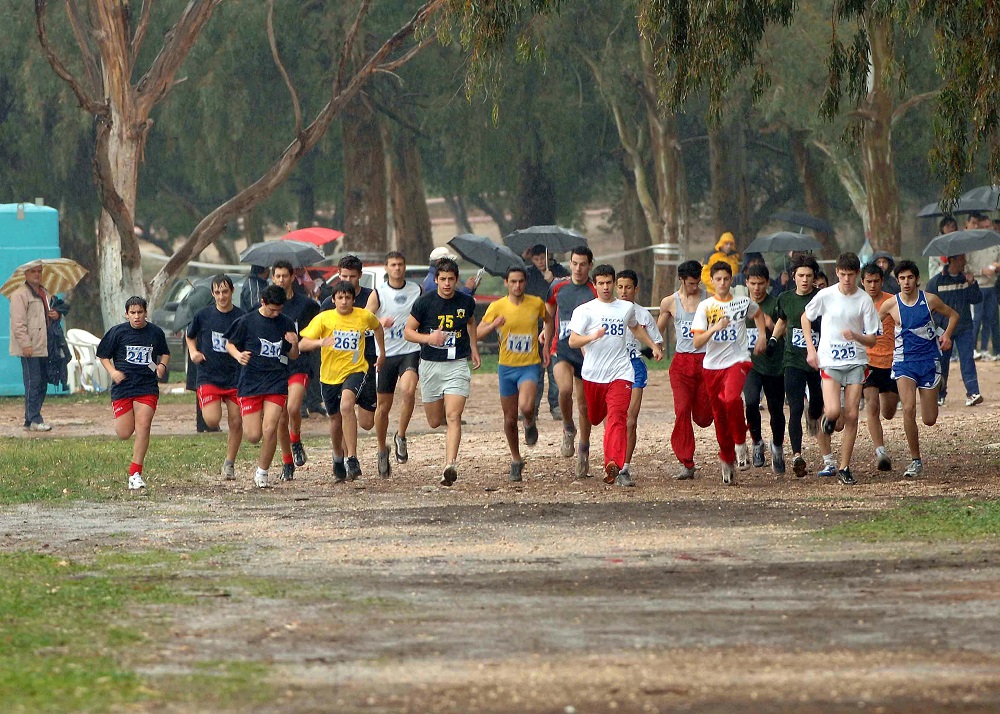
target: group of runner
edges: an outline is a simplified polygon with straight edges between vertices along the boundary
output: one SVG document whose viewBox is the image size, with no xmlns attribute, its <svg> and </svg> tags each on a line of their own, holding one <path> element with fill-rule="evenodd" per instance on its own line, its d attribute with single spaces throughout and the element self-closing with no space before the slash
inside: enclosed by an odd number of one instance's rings
<svg viewBox="0 0 1000 714">
<path fill-rule="evenodd" d="M 329 415 L 334 481 L 341 482 L 361 477 L 357 430 L 376 428 L 379 477 L 392 475 L 387 431 L 396 393 L 402 402 L 392 447 L 397 465 L 409 460 L 406 437 L 418 386 L 429 426 L 447 426 L 441 485 L 456 482 L 463 413 L 470 392 L 471 370 L 481 366 L 477 341 L 497 331 L 499 348 L 498 382 L 512 482 L 523 479 L 524 460 L 520 445 L 519 418 L 524 422 L 524 443 L 531 448 L 538 440 L 536 390 L 550 361 L 557 384 L 563 428 L 560 454 L 575 458 L 575 477 L 590 476 L 590 428 L 604 422 L 603 475 L 605 482 L 632 487 L 637 423 L 647 376 L 641 350 L 660 361 L 667 325 L 673 326 L 677 344 L 669 372 L 676 417 L 670 444 L 682 467 L 676 479 L 695 477 L 693 425 L 715 427 L 723 482 L 734 483 L 737 469 L 765 466 L 768 450 L 775 473 L 784 473 L 785 401 L 793 470 L 801 478 L 809 471 L 802 447 L 802 412 L 822 422 L 815 436 L 823 464 L 817 474 L 854 484 L 850 466 L 857 432 L 859 403 L 864 392 L 878 469 L 891 470 L 879 418 L 892 418 L 899 398 L 912 462 L 903 475 L 916 477 L 922 468 L 916 422 L 917 394 L 924 424 L 936 422 L 941 348 L 948 350 L 959 315 L 935 296 L 918 290 L 919 271 L 910 260 L 895 266 L 900 295 L 882 293 L 883 270 L 875 263 L 864 266 L 863 290 L 858 288 L 859 258 L 847 252 L 837 260 L 837 284 L 817 290 L 818 263 L 810 256 L 795 257 L 790 269 L 795 288 L 772 297 L 766 264 L 749 267 L 745 295 L 733 295 L 731 264 L 721 261 L 708 266 L 715 294 L 707 297 L 701 284 L 702 265 L 690 260 L 678 266 L 679 289 L 661 302 L 658 320 L 634 301 L 639 282 L 636 272 L 594 264 L 590 249 L 583 245 L 570 252 L 570 277 L 553 283 L 545 299 L 527 293 L 528 271 L 519 267 L 508 270 L 503 281 L 508 294 L 489 305 L 480 325 L 475 320 L 475 299 L 458 289 L 459 267 L 449 256 L 434 264 L 434 289 L 422 294 L 420 286 L 405 279 L 405 256 L 395 251 L 385 256 L 386 281 L 372 289 L 360 287 L 362 264 L 354 255 L 341 259 L 331 297 L 321 305 L 293 290 L 293 268 L 286 262 L 275 263 L 257 309 L 246 312 L 233 304 L 233 282 L 223 273 L 212 279 L 213 303 L 196 314 L 185 334 L 189 353 L 198 370 L 198 397 L 207 425 L 218 427 L 226 404 L 229 433 L 222 478 L 235 479 L 235 460 L 242 439 L 261 445 L 253 483 L 267 488 L 271 463 L 280 445 L 284 482 L 308 459 L 300 437 L 299 410 L 309 377 L 305 359 L 296 365 L 300 353 L 321 350 L 321 392 Z M 161 370 L 170 357 L 163 331 L 146 320 L 146 301 L 132 297 L 126 305 L 127 322 L 108 330 L 97 352 L 111 376 L 116 432 L 123 439 L 135 434 L 128 488 L 145 488 L 142 473 Z M 770 412 L 771 442 L 764 446 L 760 410 L 762 392 Z M 834 460 L 830 437 L 841 432 L 840 459 Z M 943 331 L 935 327 L 933 311 L 949 321 Z"/>
</svg>

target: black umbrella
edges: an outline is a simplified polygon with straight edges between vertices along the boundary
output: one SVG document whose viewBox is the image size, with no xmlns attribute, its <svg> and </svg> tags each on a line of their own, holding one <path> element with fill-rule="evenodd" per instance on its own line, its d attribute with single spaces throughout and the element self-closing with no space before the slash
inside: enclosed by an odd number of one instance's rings
<svg viewBox="0 0 1000 714">
<path fill-rule="evenodd" d="M 294 268 L 299 268 L 321 262 L 325 259 L 325 255 L 312 244 L 291 240 L 276 240 L 253 244 L 242 252 L 240 256 L 241 263 L 269 266 L 280 260 L 285 260 L 291 263 Z"/>
<path fill-rule="evenodd" d="M 966 200 L 980 203 L 987 207 L 981 210 L 990 211 L 1000 210 L 1000 186 L 994 185 L 986 185 L 972 189 L 961 196 L 960 201 Z"/>
<path fill-rule="evenodd" d="M 579 246 L 588 244 L 586 237 L 575 231 L 553 225 L 545 225 L 516 230 L 504 238 L 504 243 L 520 256 L 525 250 L 537 244 L 543 244 L 550 253 L 562 253 L 570 251 Z"/>
<path fill-rule="evenodd" d="M 781 231 L 771 235 L 758 237 L 753 240 L 745 249 L 745 253 L 755 252 L 762 253 L 772 252 L 777 253 L 785 253 L 789 251 L 813 251 L 822 249 L 822 245 L 813 237 L 805 234 Z"/>
<path fill-rule="evenodd" d="M 482 268 L 492 275 L 497 276 L 505 275 L 507 270 L 511 267 L 525 268 L 523 260 L 508 247 L 494 242 L 486 237 L 470 234 L 460 234 L 448 241 L 448 245 L 455 249 L 464 259 Z"/>
<path fill-rule="evenodd" d="M 794 225 L 807 228 L 824 233 L 832 234 L 834 231 L 832 224 L 825 220 L 803 212 L 791 211 L 781 211 L 771 215 L 771 218 L 784 221 Z"/>
<path fill-rule="evenodd" d="M 953 256 L 1000 245 L 1000 233 L 987 229 L 973 229 L 957 231 L 937 236 L 928 243 L 922 254 L 926 256 Z"/>
<path fill-rule="evenodd" d="M 964 194 L 949 209 L 946 204 L 937 202 L 927 204 L 918 212 L 917 216 L 923 218 L 929 218 L 942 217 L 948 215 L 952 215 L 991 211 L 996 209 L 995 201 L 992 208 L 986 201 L 975 198 L 969 197 L 969 194 Z"/>
</svg>

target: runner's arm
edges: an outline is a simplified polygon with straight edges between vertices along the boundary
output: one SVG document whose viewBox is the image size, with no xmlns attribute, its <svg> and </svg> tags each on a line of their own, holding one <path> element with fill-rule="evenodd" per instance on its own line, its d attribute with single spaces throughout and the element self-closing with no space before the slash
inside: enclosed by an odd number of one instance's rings
<svg viewBox="0 0 1000 714">
<path fill-rule="evenodd" d="M 807 357 L 807 363 L 817 369 L 819 368 L 818 359 L 818 354 L 812 338 L 812 325 L 806 311 L 803 311 L 800 322 L 804 340 L 806 345 Z"/>
<path fill-rule="evenodd" d="M 706 330 L 692 330 L 692 339 L 694 348 L 699 349 L 704 346 L 712 339 L 713 335 L 727 327 L 730 323 L 728 316 L 725 316 Z"/>
<path fill-rule="evenodd" d="M 386 351 L 385 346 L 385 336 L 384 329 L 379 322 L 374 331 L 374 335 L 378 350 L 378 355 L 375 363 L 376 369 L 380 370 L 384 364 Z"/>
<path fill-rule="evenodd" d="M 766 335 L 768 317 L 759 306 L 753 318 L 759 335 Z M 763 339 L 758 338 L 754 347 L 754 354 L 757 355 L 763 354 L 767 348 L 767 342 Z"/>
<path fill-rule="evenodd" d="M 373 289 L 366 303 L 365 309 L 374 314 L 380 309 L 380 300 L 377 291 Z"/>
<path fill-rule="evenodd" d="M 660 307 L 656 322 L 657 328 L 661 334 L 666 335 L 668 322 L 672 316 L 673 295 L 669 295 L 661 300 Z"/>
<path fill-rule="evenodd" d="M 659 343 L 655 342 L 649 334 L 645 326 L 640 324 L 629 327 L 635 337 L 641 342 L 652 350 L 653 357 L 655 361 L 661 361 L 663 354 Z"/>
<path fill-rule="evenodd" d="M 772 333 L 771 337 L 775 339 L 781 339 L 784 335 L 787 330 L 787 321 L 783 318 L 778 318 L 775 322 L 774 329 Z"/>
<path fill-rule="evenodd" d="M 581 334 L 571 330 L 568 340 L 569 347 L 573 349 L 579 349 L 596 340 L 599 339 L 605 335 L 605 328 L 602 326 L 593 332 L 588 334 Z"/>
<path fill-rule="evenodd" d="M 933 311 L 944 316 L 948 319 L 948 324 L 941 338 L 941 348 L 946 352 L 951 349 L 952 340 L 952 336 L 959 323 L 959 314 L 952 308 L 944 303 L 937 295 L 927 294 L 928 307 Z"/>
<path fill-rule="evenodd" d="M 473 369 L 479 369 L 481 365 L 481 359 L 478 347 L 478 339 L 471 339 L 472 334 L 477 334 L 477 325 L 474 316 L 468 320 L 467 326 L 470 336 L 470 350 Z"/>
<path fill-rule="evenodd" d="M 205 361 L 205 356 L 197 347 L 197 340 L 185 334 L 185 342 L 187 346 L 188 352 L 192 362 L 199 364 Z"/>
<path fill-rule="evenodd" d="M 127 377 L 124 373 L 117 370 L 114 365 L 112 360 L 108 358 L 100 358 L 101 363 L 116 384 L 120 383 Z"/>
</svg>

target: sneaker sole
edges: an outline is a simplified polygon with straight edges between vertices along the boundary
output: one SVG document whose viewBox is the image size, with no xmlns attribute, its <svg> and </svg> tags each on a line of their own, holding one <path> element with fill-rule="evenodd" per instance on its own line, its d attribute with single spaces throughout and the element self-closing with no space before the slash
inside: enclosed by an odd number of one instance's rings
<svg viewBox="0 0 1000 714">
<path fill-rule="evenodd" d="M 616 482 L 620 473 L 620 469 L 614 462 L 610 462 L 605 468 L 604 482 L 609 485 Z"/>
<path fill-rule="evenodd" d="M 400 449 L 397 440 L 398 437 L 395 434 L 393 438 L 394 444 L 394 455 L 397 463 L 402 464 L 406 463 L 408 460 L 408 453 L 407 448 L 408 447 L 404 446 L 402 452 Z"/>
<path fill-rule="evenodd" d="M 882 472 L 891 471 L 892 466 L 891 464 L 891 460 L 887 459 L 879 459 L 877 463 L 877 470 Z"/>
<path fill-rule="evenodd" d="M 444 469 L 441 480 L 441 484 L 449 487 L 455 483 L 458 477 L 457 470 L 454 466 L 449 466 Z"/>
<path fill-rule="evenodd" d="M 807 472 L 807 465 L 804 461 L 800 463 L 793 463 L 793 471 L 796 477 L 801 478 L 805 477 Z"/>
</svg>

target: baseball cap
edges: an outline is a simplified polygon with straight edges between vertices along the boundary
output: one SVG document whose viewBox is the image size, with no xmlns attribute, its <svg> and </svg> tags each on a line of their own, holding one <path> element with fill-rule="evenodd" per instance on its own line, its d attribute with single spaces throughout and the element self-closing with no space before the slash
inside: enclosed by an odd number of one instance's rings
<svg viewBox="0 0 1000 714">
<path fill-rule="evenodd" d="M 432 250 L 429 256 L 430 261 L 433 262 L 445 258 L 450 258 L 454 260 L 458 260 L 458 256 L 449 248 L 446 246 L 439 246 Z"/>
</svg>

